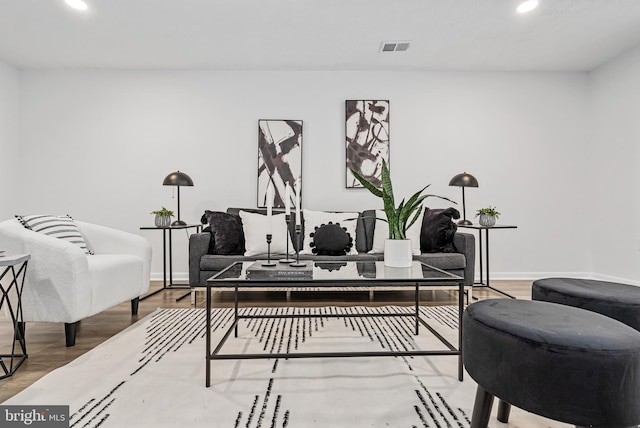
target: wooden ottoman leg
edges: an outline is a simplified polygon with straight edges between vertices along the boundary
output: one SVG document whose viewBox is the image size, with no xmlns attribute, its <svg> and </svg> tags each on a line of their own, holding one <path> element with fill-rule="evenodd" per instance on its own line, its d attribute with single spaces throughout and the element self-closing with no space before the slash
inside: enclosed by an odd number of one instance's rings
<svg viewBox="0 0 640 428">
<path fill-rule="evenodd" d="M 486 391 L 479 384 L 477 387 L 475 401 L 472 416 L 470 428 L 487 428 L 490 416 L 494 398 L 494 396 Z"/>
</svg>

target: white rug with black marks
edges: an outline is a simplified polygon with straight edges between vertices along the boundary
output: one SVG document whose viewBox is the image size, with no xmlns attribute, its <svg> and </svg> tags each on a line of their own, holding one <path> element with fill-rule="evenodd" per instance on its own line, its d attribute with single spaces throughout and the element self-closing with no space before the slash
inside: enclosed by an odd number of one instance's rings
<svg viewBox="0 0 640 428">
<path fill-rule="evenodd" d="M 464 383 L 457 380 L 457 356 L 316 358 L 301 359 L 219 360 L 212 362 L 211 387 L 205 388 L 205 309 L 159 309 L 150 315 L 69 364 L 51 373 L 3 404 L 28 405 L 70 405 L 70 427 L 266 427 L 469 427 L 476 385 L 466 373 Z M 385 306 L 378 307 L 266 308 L 241 309 L 245 314 L 292 313 L 316 314 L 317 318 L 241 320 L 238 338 L 230 337 L 223 349 L 224 353 L 350 351 L 367 351 L 445 348 L 422 326 L 420 336 L 413 335 L 413 320 L 409 318 L 325 318 L 322 314 L 405 311 L 410 312 L 412 308 Z M 457 346 L 457 308 L 453 306 L 425 307 L 420 308 L 422 317 L 452 343 Z M 218 342 L 232 321 L 233 309 L 214 309 L 212 313 L 214 342 Z"/>
</svg>

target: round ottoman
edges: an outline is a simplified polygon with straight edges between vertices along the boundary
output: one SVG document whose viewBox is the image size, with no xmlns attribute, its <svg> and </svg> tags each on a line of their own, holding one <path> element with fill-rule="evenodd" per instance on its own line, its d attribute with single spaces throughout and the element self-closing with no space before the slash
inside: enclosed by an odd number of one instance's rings
<svg viewBox="0 0 640 428">
<path fill-rule="evenodd" d="M 636 286 L 596 280 L 565 278 L 547 278 L 534 281 L 532 285 L 532 299 L 562 304 L 588 310 L 602 314 L 622 322 L 640 331 L 640 287 Z"/>
<path fill-rule="evenodd" d="M 488 299 L 469 305 L 463 314 L 463 353 L 466 370 L 478 385 L 471 428 L 487 427 L 494 395 L 500 399 L 499 420 L 507 422 L 511 405 L 551 419 L 579 426 L 608 427 L 630 427 L 640 424 L 640 332 L 620 322 L 597 313 L 554 303 L 506 299 Z"/>
</svg>

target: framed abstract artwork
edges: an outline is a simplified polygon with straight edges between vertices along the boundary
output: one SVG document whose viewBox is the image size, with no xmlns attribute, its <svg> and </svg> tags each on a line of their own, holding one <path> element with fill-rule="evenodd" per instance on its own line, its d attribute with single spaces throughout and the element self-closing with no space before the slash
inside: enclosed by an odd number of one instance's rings
<svg viewBox="0 0 640 428">
<path fill-rule="evenodd" d="M 258 172 L 257 207 L 266 207 L 266 198 L 268 182 L 272 185 L 274 197 L 273 208 L 285 208 L 286 184 L 290 185 L 290 206 L 294 207 L 296 199 L 296 190 L 300 185 L 302 161 L 302 136 L 303 124 L 302 120 L 259 120 L 258 133 Z"/>
<path fill-rule="evenodd" d="M 389 163 L 389 111 L 390 105 L 389 100 L 346 100 L 345 104 L 346 122 L 345 130 L 346 138 L 346 188 L 352 188 L 363 187 L 351 172 L 352 169 L 360 174 L 374 185 L 380 188 L 381 182 L 382 159 Z"/>
</svg>

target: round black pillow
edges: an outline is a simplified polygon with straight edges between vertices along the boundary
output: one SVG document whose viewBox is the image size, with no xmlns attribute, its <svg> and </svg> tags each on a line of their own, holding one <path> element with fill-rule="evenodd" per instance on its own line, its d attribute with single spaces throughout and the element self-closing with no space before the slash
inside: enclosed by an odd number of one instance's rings
<svg viewBox="0 0 640 428">
<path fill-rule="evenodd" d="M 314 232 L 310 233 L 309 236 L 313 239 L 310 244 L 313 253 L 318 255 L 339 256 L 344 256 L 349 252 L 353 245 L 353 238 L 346 232 L 346 228 L 341 227 L 339 223 L 334 223 L 330 222 L 315 228 Z"/>
</svg>

